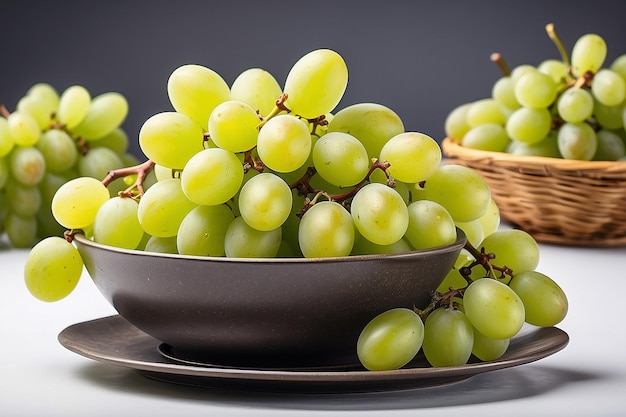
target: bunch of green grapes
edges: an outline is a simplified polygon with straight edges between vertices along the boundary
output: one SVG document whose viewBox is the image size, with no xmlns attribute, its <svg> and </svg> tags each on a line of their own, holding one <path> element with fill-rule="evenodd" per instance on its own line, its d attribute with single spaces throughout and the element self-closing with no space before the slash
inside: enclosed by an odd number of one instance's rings
<svg viewBox="0 0 626 417">
<path fill-rule="evenodd" d="M 547 31 L 556 44 L 561 54 L 561 59 L 548 59 L 537 65 L 522 64 L 510 71 L 498 53 L 492 57 L 499 65 L 504 75 L 493 84 L 490 97 L 463 104 L 452 110 L 445 122 L 446 134 L 468 148 L 510 153 L 520 155 L 529 155 L 581 160 L 602 160 L 613 161 L 625 159 L 626 151 L 626 55 L 621 55 L 607 66 L 607 45 L 601 36 L 591 33 L 583 35 L 576 41 L 569 56 L 556 34 L 553 25 L 547 25 Z"/>
<path fill-rule="evenodd" d="M 60 186 L 51 202 L 51 212 L 58 223 L 69 232 L 66 239 L 48 238 L 34 248 L 26 262 L 25 277 L 27 286 L 36 297 L 48 300 L 60 299 L 70 293 L 80 274 L 76 271 L 70 286 L 62 277 L 81 260 L 70 240 L 77 229 L 98 243 L 128 249 L 202 256 L 243 258 L 284 257 L 315 258 L 405 252 L 449 245 L 457 240 L 457 228 L 464 230 L 469 240 L 468 248 L 483 244 L 498 231 L 500 217 L 488 186 L 479 174 L 464 166 L 441 164 L 442 154 L 436 141 L 421 132 L 406 132 L 402 120 L 388 107 L 375 103 L 357 103 L 336 111 L 348 83 L 347 65 L 336 51 L 321 49 L 306 54 L 292 66 L 282 88 L 272 75 L 258 67 L 243 71 L 230 87 L 217 72 L 199 65 L 183 65 L 170 75 L 166 88 L 173 108 L 146 119 L 139 133 L 139 144 L 149 161 L 135 167 L 114 170 L 101 181 L 83 175 Z M 433 333 L 446 335 L 444 341 L 428 336 L 431 322 L 442 313 L 427 307 L 420 317 L 401 308 L 373 321 L 356 344 L 362 362 L 369 370 L 400 366 L 423 346 L 445 343 L 457 344 L 454 333 L 438 320 Z M 448 300 L 466 299 L 461 315 L 458 301 L 449 301 L 447 309 L 476 322 L 472 326 L 482 329 L 491 325 L 491 313 L 478 308 L 470 314 L 472 302 L 479 302 L 482 292 L 471 290 L 473 276 L 466 274 L 463 283 L 442 298 Z M 111 196 L 107 187 L 119 177 L 130 177 L 135 183 L 124 192 Z M 506 304 L 509 294 L 499 289 L 486 292 L 497 302 L 506 303 L 499 311 L 503 314 L 520 307 Z M 519 315 L 500 316 L 495 326 L 519 327 Z M 381 353 L 381 345 L 388 356 L 383 367 L 370 365 Z M 425 337 L 414 329 L 426 320 Z M 511 289 L 495 277 L 483 280 Z M 154 172 L 154 183 L 143 182 L 148 172 Z M 382 324 L 388 331 L 368 330 Z M 516 256 L 509 246 L 505 256 Z M 395 340 L 404 333 L 405 341 Z M 65 272 L 58 266 L 68 264 Z M 404 347 L 410 341 L 410 352 Z"/>
<path fill-rule="evenodd" d="M 41 83 L 32 86 L 18 102 L 14 111 L 10 112 L 5 106 L 0 106 L 0 233 L 5 232 L 13 246 L 26 249 L 45 237 L 58 235 L 64 231 L 53 218 L 50 208 L 52 197 L 60 185 L 79 176 L 101 178 L 110 170 L 126 165 L 136 165 L 136 160 L 127 153 L 128 137 L 120 127 L 128 112 L 127 100 L 117 92 L 108 92 L 92 98 L 88 90 L 80 85 L 71 86 L 60 94 L 49 84 Z"/>
</svg>

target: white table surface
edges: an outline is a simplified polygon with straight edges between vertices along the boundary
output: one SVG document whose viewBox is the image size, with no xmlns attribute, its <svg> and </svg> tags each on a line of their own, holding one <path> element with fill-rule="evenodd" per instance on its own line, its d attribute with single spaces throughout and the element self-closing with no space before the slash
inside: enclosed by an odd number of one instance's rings
<svg viewBox="0 0 626 417">
<path fill-rule="evenodd" d="M 565 349 L 539 361 L 517 367 L 482 374 L 457 383 L 439 387 L 390 392 L 357 394 L 283 394 L 238 392 L 183 386 L 151 380 L 131 369 L 99 363 L 69 351 L 59 344 L 57 337 L 60 331 L 72 324 L 115 314 L 85 273 L 74 293 L 58 303 L 44 303 L 33 298 L 24 287 L 22 269 L 28 251 L 11 249 L 2 237 L 0 244 L 0 330 L 2 351 L 0 357 L 0 415 L 7 417 L 32 416 L 175 416 L 349 416 L 360 415 L 383 416 L 568 416 L 626 416 L 626 248 L 576 248 L 542 245 L 539 270 L 554 277 L 569 297 L 570 309 L 567 318 L 558 326 L 570 335 L 570 343 Z"/>
</svg>

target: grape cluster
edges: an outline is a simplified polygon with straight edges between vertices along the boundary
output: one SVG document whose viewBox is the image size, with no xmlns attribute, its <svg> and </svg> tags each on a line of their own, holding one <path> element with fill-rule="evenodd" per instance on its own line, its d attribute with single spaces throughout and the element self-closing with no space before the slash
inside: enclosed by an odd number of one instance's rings
<svg viewBox="0 0 626 417">
<path fill-rule="evenodd" d="M 552 25 L 547 25 L 547 31 L 556 44 L 561 54 L 561 59 L 547 59 L 536 66 L 527 64 L 519 65 L 510 71 L 499 53 L 492 56 L 505 74 L 493 84 L 490 97 L 463 104 L 452 110 L 446 119 L 445 128 L 447 135 L 469 148 L 523 155 L 541 156 L 579 160 L 600 160 L 613 161 L 625 159 L 626 151 L 626 131 L 624 127 L 626 116 L 626 55 L 621 55 L 605 68 L 607 45 L 600 35 L 589 33 L 581 36 L 572 47 L 570 59 Z"/>
<path fill-rule="evenodd" d="M 50 205 L 54 194 L 59 187 L 71 179 L 81 176 L 102 178 L 109 170 L 135 164 L 137 160 L 127 153 L 128 137 L 120 127 L 127 114 L 128 108 L 126 99 L 117 92 L 108 92 L 92 98 L 88 90 L 80 85 L 70 86 L 60 94 L 49 84 L 40 83 L 31 87 L 18 102 L 14 112 L 1 105 L 0 128 L 0 234 L 5 231 L 12 245 L 21 248 L 30 247 L 44 237 L 59 235 L 63 230 L 52 216 Z"/>
<path fill-rule="evenodd" d="M 404 252 L 455 243 L 458 227 L 467 233 L 470 249 L 497 235 L 500 217 L 487 184 L 478 173 L 464 166 L 441 164 L 442 154 L 437 142 L 423 133 L 405 131 L 402 121 L 391 109 L 376 103 L 356 103 L 335 112 L 349 81 L 346 63 L 337 52 L 323 48 L 304 55 L 289 71 L 283 89 L 269 72 L 254 67 L 241 73 L 230 87 L 217 72 L 199 65 L 183 65 L 170 74 L 166 89 L 174 110 L 157 113 L 145 121 L 139 133 L 139 143 L 148 160 L 133 167 L 111 170 L 102 181 L 89 176 L 76 177 L 59 187 L 51 201 L 51 212 L 58 223 L 70 232 L 65 237 L 46 238 L 32 249 L 25 266 L 25 283 L 35 297 L 49 301 L 59 300 L 71 292 L 79 278 L 80 255 L 71 243 L 71 235 L 77 229 L 96 242 L 120 248 L 200 256 L 253 257 L 327 257 Z M 502 275 L 483 280 L 468 273 L 461 275 L 462 283 L 444 281 L 450 289 L 434 294 L 432 305 L 421 311 L 393 310 L 366 327 L 356 347 L 363 364 L 370 369 L 382 369 L 370 363 L 385 345 L 390 359 L 403 354 L 405 343 L 398 335 L 408 332 L 413 355 L 421 348 L 422 336 L 411 327 L 426 321 L 425 351 L 434 343 L 457 344 L 452 337 L 456 330 L 443 321 L 430 325 L 440 314 L 454 314 L 454 323 L 473 323 L 467 329 L 470 335 L 485 322 L 486 338 L 512 338 L 526 318 L 521 300 L 509 307 L 512 291 L 505 278 L 515 277 L 506 267 Z M 492 249 L 505 253 L 506 264 L 534 274 L 535 263 L 514 263 L 521 252 L 511 247 L 526 241 L 533 260 L 538 260 L 537 244 L 528 235 Z M 490 264 L 476 249 L 459 256 L 462 271 Z M 129 187 L 112 196 L 107 186 L 119 178 L 131 178 Z M 367 333 L 380 321 L 402 331 Z M 479 305 L 484 298 L 496 305 L 495 320 Z M 512 329 L 504 335 L 489 332 L 492 326 Z M 386 360 L 383 368 L 402 366 L 404 361 Z M 442 342 L 429 333 L 450 335 Z M 412 314 L 406 322 L 406 311 Z"/>
</svg>

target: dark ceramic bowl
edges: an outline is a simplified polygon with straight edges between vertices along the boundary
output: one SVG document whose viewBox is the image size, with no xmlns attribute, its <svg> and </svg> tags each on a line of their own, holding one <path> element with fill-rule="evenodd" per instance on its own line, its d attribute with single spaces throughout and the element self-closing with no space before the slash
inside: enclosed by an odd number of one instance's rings
<svg viewBox="0 0 626 417">
<path fill-rule="evenodd" d="M 429 292 L 435 289 L 449 271 L 465 242 L 465 235 L 459 230 L 457 241 L 450 245 L 432 249 L 392 255 L 373 255 L 318 259 L 292 258 L 268 259 L 241 259 L 172 255 L 120 249 L 95 243 L 77 233 L 74 241 L 96 286 L 122 317 L 139 329 L 163 342 L 168 351 L 179 357 L 207 363 L 238 366 L 263 364 L 267 366 L 314 366 L 352 363 L 356 361 L 356 342 L 363 327 L 379 313 L 395 307 L 424 308 L 429 303 Z"/>
</svg>

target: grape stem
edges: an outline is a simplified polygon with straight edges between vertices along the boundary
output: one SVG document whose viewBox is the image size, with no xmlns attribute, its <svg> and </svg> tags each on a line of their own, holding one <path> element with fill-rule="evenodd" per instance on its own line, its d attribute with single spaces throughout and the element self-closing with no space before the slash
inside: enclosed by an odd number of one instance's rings
<svg viewBox="0 0 626 417">
<path fill-rule="evenodd" d="M 491 61 L 495 63 L 500 69 L 504 76 L 510 76 L 511 72 L 508 66 L 504 60 L 501 54 L 496 52 L 497 53 L 492 53 L 490 56 Z"/>
<path fill-rule="evenodd" d="M 260 130 L 264 124 L 272 118 L 280 113 L 280 112 L 285 111 L 290 114 L 291 110 L 284 105 L 288 97 L 287 93 L 284 93 L 276 100 L 275 105 L 271 112 L 266 116 L 261 121 L 257 126 L 257 130 Z"/>
<path fill-rule="evenodd" d="M 569 57 L 565 48 L 561 40 L 556 31 L 553 23 L 550 23 L 545 26 L 545 29 L 549 37 L 554 43 L 557 48 L 562 59 L 566 66 L 570 68 L 570 62 Z"/>
<path fill-rule="evenodd" d="M 144 195 L 143 183 L 146 177 L 155 164 L 152 160 L 148 160 L 143 163 L 135 166 L 112 170 L 108 172 L 107 176 L 102 181 L 103 185 L 107 186 L 116 179 L 125 177 L 131 175 L 137 175 L 137 177 L 133 185 L 132 185 L 125 190 L 119 192 L 119 196 L 133 198 L 140 197 Z"/>
<path fill-rule="evenodd" d="M 4 118 L 8 118 L 10 115 L 10 113 L 4 104 L 0 104 L 0 115 L 4 117 Z"/>
</svg>

